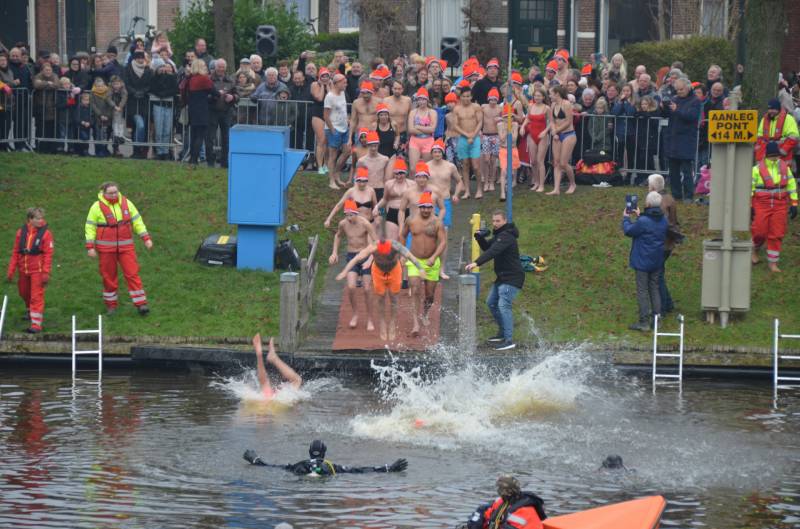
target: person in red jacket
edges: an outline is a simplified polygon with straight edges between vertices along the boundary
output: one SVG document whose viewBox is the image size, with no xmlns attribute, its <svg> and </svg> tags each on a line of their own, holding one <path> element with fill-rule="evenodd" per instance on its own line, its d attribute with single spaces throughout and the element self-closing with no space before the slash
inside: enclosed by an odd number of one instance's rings
<svg viewBox="0 0 800 529">
<path fill-rule="evenodd" d="M 533 493 L 522 491 L 518 480 L 511 476 L 506 475 L 499 477 L 496 483 L 499 496 L 493 503 L 481 506 L 471 515 L 466 525 L 466 529 L 543 529 L 542 521 L 547 518 L 544 508 L 544 501 Z"/>
<path fill-rule="evenodd" d="M 41 332 L 45 305 L 45 289 L 49 281 L 54 245 L 52 234 L 48 227 L 44 218 L 45 214 L 44 210 L 40 208 L 30 208 L 27 212 L 27 222 L 17 232 L 7 273 L 7 280 L 11 282 L 16 272 L 19 271 L 18 288 L 19 293 L 26 305 L 27 317 L 30 321 L 30 326 L 26 332 L 33 334 Z"/>
</svg>

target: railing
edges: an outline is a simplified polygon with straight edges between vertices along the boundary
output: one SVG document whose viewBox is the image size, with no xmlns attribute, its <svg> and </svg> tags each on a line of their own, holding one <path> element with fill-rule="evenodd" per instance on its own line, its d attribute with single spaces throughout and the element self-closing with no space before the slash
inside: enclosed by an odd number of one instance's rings
<svg viewBox="0 0 800 529">
<path fill-rule="evenodd" d="M 0 90 L 0 105 L 2 109 L 0 113 L 0 145 L 7 147 L 13 145 L 18 150 L 30 147 L 30 138 L 32 118 L 31 92 L 24 88 L 14 88 L 10 96 Z"/>
<path fill-rule="evenodd" d="M 794 355 L 780 354 L 779 343 L 780 339 L 800 339 L 800 334 L 780 334 L 780 323 L 777 317 L 774 321 L 773 348 L 773 381 L 775 392 L 779 389 L 800 388 L 800 377 L 780 376 L 780 360 L 800 361 L 800 355 Z M 787 382 L 790 384 L 782 384 L 782 382 Z"/>
<path fill-rule="evenodd" d="M 2 335 L 5 318 L 8 300 L 8 296 L 4 295 L 3 298 L 2 306 L 0 309 L 0 342 L 2 339 Z"/>
<path fill-rule="evenodd" d="M 318 259 L 319 235 L 308 238 L 309 250 L 308 257 L 301 260 L 301 267 L 300 272 L 286 272 L 281 274 L 280 279 L 281 286 L 280 299 L 280 340 L 279 345 L 282 352 L 294 353 L 297 349 L 300 338 L 309 321 L 313 306 L 314 287 L 318 268 Z"/>
<path fill-rule="evenodd" d="M 684 347 L 684 317 L 682 314 L 678 316 L 680 326 L 678 333 L 659 332 L 659 327 L 660 317 L 657 313 L 654 317 L 653 338 L 652 371 L 652 381 L 654 385 L 659 378 L 673 380 L 679 383 L 682 382 Z M 675 337 L 679 338 L 679 345 L 677 353 L 658 353 L 658 337 Z M 657 362 L 658 358 L 677 358 L 678 363 L 677 368 L 677 373 L 671 373 L 659 372 L 657 368 Z"/>
</svg>

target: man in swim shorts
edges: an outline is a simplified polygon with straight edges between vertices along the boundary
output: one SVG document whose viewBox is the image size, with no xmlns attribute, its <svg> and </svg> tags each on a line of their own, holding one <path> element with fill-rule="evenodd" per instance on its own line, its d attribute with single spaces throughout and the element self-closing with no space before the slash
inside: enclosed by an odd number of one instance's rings
<svg viewBox="0 0 800 529">
<path fill-rule="evenodd" d="M 277 355 L 274 345 L 274 340 L 270 336 L 268 347 L 267 362 L 275 367 L 281 375 L 284 381 L 296 389 L 299 389 L 302 384 L 302 378 Z M 266 370 L 263 357 L 262 341 L 260 334 L 256 334 L 252 341 L 257 358 L 257 373 L 261 391 L 265 398 L 270 399 L 274 396 L 276 392 L 272 387 L 269 381 Z"/>
<path fill-rule="evenodd" d="M 461 182 L 460 176 L 457 167 L 452 163 L 444 159 L 445 147 L 444 142 L 439 138 L 434 144 L 432 150 L 432 160 L 428 162 L 428 166 L 430 173 L 430 187 L 442 198 L 444 205 L 444 210 L 443 214 L 438 208 L 435 208 L 435 214 L 442 220 L 446 233 L 452 225 L 452 202 L 459 202 L 458 193 Z M 446 280 L 450 277 L 445 273 L 446 267 L 446 250 L 441 257 L 442 261 L 442 267 L 441 278 Z M 451 202 L 451 190 L 453 182 L 455 185 L 455 193 L 452 197 Z"/>
<path fill-rule="evenodd" d="M 481 171 L 484 176 L 484 191 L 494 191 L 497 178 L 497 166 L 500 144 L 500 139 L 498 134 L 497 121 L 501 113 L 501 108 L 498 104 L 500 98 L 499 91 L 495 88 L 491 88 L 488 93 L 488 103 L 481 106 L 483 116 L 481 142 Z"/>
<path fill-rule="evenodd" d="M 483 114 L 481 107 L 471 101 L 471 90 L 469 86 L 461 87 L 460 103 L 453 108 L 454 119 L 454 129 L 459 135 L 457 146 L 457 155 L 462 164 L 462 183 L 464 191 L 462 198 L 470 198 L 470 168 L 474 169 L 476 175 L 477 185 L 475 199 L 482 198 L 483 194 L 483 180 L 480 168 L 481 145 L 479 134 L 482 128 Z"/>
<path fill-rule="evenodd" d="M 350 467 L 333 463 L 325 458 L 327 447 L 321 440 L 314 440 L 309 447 L 309 459 L 292 464 L 283 465 L 266 463 L 252 450 L 248 449 L 244 454 L 243 458 L 252 465 L 279 468 L 289 471 L 296 475 L 313 477 L 332 476 L 341 473 L 393 472 L 400 472 L 406 470 L 408 463 L 406 459 L 399 459 L 391 464 L 361 467 Z"/>
<path fill-rule="evenodd" d="M 402 267 L 400 261 L 400 255 L 416 264 L 417 269 L 424 269 L 424 265 L 404 246 L 395 240 L 382 239 L 374 243 L 370 244 L 351 259 L 345 268 L 335 279 L 340 280 L 344 279 L 351 269 L 370 257 L 374 258 L 371 268 L 373 290 L 378 301 L 380 338 L 383 340 L 395 341 L 396 334 L 397 294 L 401 291 L 402 275 Z M 390 314 L 388 332 L 386 322 L 387 300 Z"/>
<path fill-rule="evenodd" d="M 440 275 L 441 263 L 440 257 L 446 248 L 447 241 L 443 223 L 433 213 L 434 202 L 431 192 L 425 192 L 420 195 L 417 205 L 418 213 L 405 221 L 400 237 L 404 238 L 410 233 L 412 237 L 410 251 L 422 261 L 422 268 L 417 267 L 412 261 L 406 261 L 413 305 L 413 321 L 412 336 L 419 335 L 419 322 L 426 326 L 429 324 L 429 311 L 434 302 L 434 298 Z"/>
</svg>

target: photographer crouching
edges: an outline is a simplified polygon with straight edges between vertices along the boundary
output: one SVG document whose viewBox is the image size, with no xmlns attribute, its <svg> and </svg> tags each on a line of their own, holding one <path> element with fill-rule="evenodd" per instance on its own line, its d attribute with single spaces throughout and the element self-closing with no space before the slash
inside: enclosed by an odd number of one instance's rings
<svg viewBox="0 0 800 529">
<path fill-rule="evenodd" d="M 639 316 L 638 322 L 629 326 L 630 330 L 650 331 L 654 315 L 661 314 L 661 302 L 659 284 L 659 279 L 662 272 L 664 259 L 664 248 L 668 225 L 661 208 L 662 197 L 657 191 L 651 191 L 646 196 L 644 213 L 640 214 L 639 207 L 631 206 L 630 199 L 623 215 L 622 227 L 625 235 L 633 239 L 629 260 L 629 266 L 635 270 Z M 630 215 L 637 215 L 637 219 L 632 221 Z"/>
<path fill-rule="evenodd" d="M 497 278 L 490 291 L 486 302 L 499 328 L 498 334 L 488 340 L 495 345 L 494 350 L 500 351 L 514 349 L 516 345 L 513 340 L 513 320 L 512 303 L 524 285 L 525 274 L 521 264 L 517 239 L 520 233 L 515 225 L 507 221 L 506 213 L 497 209 L 492 215 L 493 237 L 487 240 L 490 230 L 479 230 L 473 235 L 483 252 L 476 260 L 465 267 L 467 273 L 493 259 Z"/>
</svg>

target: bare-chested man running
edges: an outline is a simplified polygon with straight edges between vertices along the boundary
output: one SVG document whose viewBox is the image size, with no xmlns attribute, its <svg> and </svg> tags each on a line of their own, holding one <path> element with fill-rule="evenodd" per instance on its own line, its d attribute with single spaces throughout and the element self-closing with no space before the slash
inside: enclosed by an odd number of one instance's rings
<svg viewBox="0 0 800 529">
<path fill-rule="evenodd" d="M 413 337 L 419 335 L 419 322 L 426 326 L 429 324 L 429 311 L 433 303 L 440 273 L 441 263 L 440 256 L 445 250 L 447 241 L 443 223 L 433 213 L 434 200 L 430 192 L 424 192 L 419 198 L 417 204 L 419 213 L 406 220 L 401 233 L 402 238 L 411 235 L 411 253 L 421 261 L 423 265 L 421 271 L 412 261 L 407 261 L 407 266 L 413 306 L 413 327 L 411 333 Z"/>
<path fill-rule="evenodd" d="M 458 193 L 461 186 L 461 179 L 457 167 L 452 163 L 444 159 L 445 145 L 441 138 L 435 141 L 432 150 L 432 159 L 428 164 L 430 172 L 430 180 L 429 184 L 436 194 L 442 198 L 444 205 L 444 214 L 440 211 L 434 211 L 442 220 L 444 225 L 445 231 L 448 231 L 452 224 L 452 203 L 459 203 Z M 441 278 L 446 280 L 450 278 L 446 273 L 446 251 L 441 255 L 442 265 Z M 452 201 L 451 200 L 451 190 L 453 182 L 455 185 L 455 194 L 452 195 Z"/>
<path fill-rule="evenodd" d="M 400 207 L 405 193 L 416 184 L 406 178 L 408 171 L 406 162 L 401 158 L 396 158 L 394 164 L 393 170 L 394 178 L 387 180 L 385 185 L 383 198 L 378 202 L 373 210 L 373 217 L 377 218 L 381 208 L 386 208 L 386 222 L 385 226 L 386 232 L 386 238 L 392 240 L 397 240 L 400 232 L 399 215 Z M 405 217 L 409 216 L 410 211 L 404 211 Z"/>
<path fill-rule="evenodd" d="M 396 337 L 397 296 L 401 288 L 402 266 L 399 259 L 402 256 L 414 263 L 418 269 L 423 269 L 424 265 L 404 246 L 395 240 L 384 239 L 371 244 L 359 252 L 336 278 L 338 280 L 344 279 L 351 269 L 361 261 L 372 258 L 371 274 L 374 292 L 378 302 L 378 312 L 380 335 L 382 340 L 394 341 Z M 387 301 L 390 314 L 389 318 L 388 333 L 386 323 Z"/>
<path fill-rule="evenodd" d="M 411 98 L 403 94 L 404 87 L 400 81 L 394 80 L 392 84 L 392 96 L 382 100 L 389 108 L 391 121 L 396 124 L 396 132 L 400 139 L 400 152 L 405 151 L 408 142 L 407 131 L 407 121 L 409 113 L 411 109 Z"/>
<path fill-rule="evenodd" d="M 359 97 L 352 102 L 349 129 L 351 131 L 356 131 L 361 128 L 365 128 L 369 130 L 376 130 L 377 124 L 377 118 L 376 107 L 379 102 L 378 98 L 373 97 L 375 90 L 372 81 L 363 81 L 360 86 L 360 90 Z"/>
<path fill-rule="evenodd" d="M 339 222 L 338 229 L 334 238 L 332 252 L 328 261 L 332 265 L 338 262 L 338 249 L 340 241 L 343 236 L 347 238 L 347 260 L 350 261 L 359 252 L 378 238 L 372 224 L 359 214 L 355 201 L 349 199 L 344 202 L 345 219 Z M 347 293 L 352 308 L 353 314 L 349 324 L 349 328 L 355 328 L 358 323 L 356 297 L 357 281 L 369 272 L 369 260 L 364 260 L 352 268 L 347 275 Z M 364 290 L 367 319 L 367 331 L 374 331 L 374 326 L 371 318 L 372 312 L 371 281 L 362 281 L 362 286 Z"/>
<path fill-rule="evenodd" d="M 369 186 L 374 189 L 378 200 L 382 199 L 386 180 L 391 177 L 391 168 L 388 157 L 378 152 L 380 140 L 376 131 L 370 130 L 367 134 L 367 154 L 358 160 L 357 165 L 358 166 L 367 168 L 369 177 Z"/>
<path fill-rule="evenodd" d="M 462 164 L 462 178 L 464 193 L 461 198 L 465 199 L 470 197 L 470 166 L 476 172 L 477 186 L 475 196 L 476 200 L 483 197 L 483 181 L 480 169 L 481 142 L 479 136 L 483 122 L 483 113 L 480 106 L 472 102 L 471 95 L 471 89 L 467 86 L 461 87 L 460 103 L 453 108 L 455 130 L 459 135 L 457 146 L 457 155 Z"/>
</svg>

